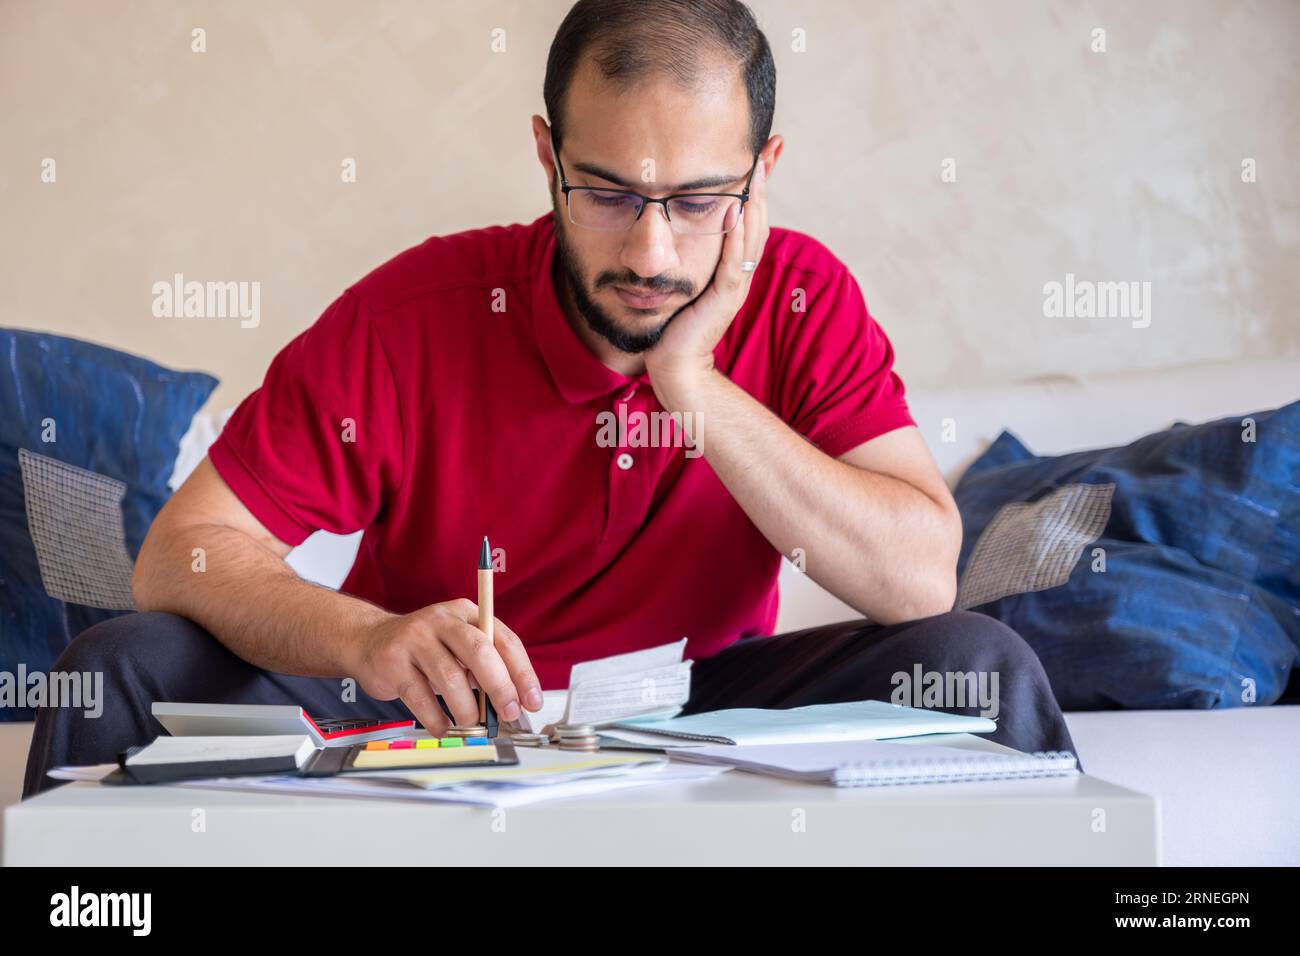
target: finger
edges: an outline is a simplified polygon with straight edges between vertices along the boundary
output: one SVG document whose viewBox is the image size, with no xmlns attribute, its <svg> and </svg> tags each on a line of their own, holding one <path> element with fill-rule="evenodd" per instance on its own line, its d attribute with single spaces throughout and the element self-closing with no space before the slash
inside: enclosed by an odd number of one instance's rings
<svg viewBox="0 0 1300 956">
<path fill-rule="evenodd" d="M 494 708 L 503 720 L 514 721 L 520 712 L 510 706 L 512 700 L 519 707 L 525 706 L 534 711 L 540 710 L 543 702 L 540 681 L 532 667 L 523 643 L 514 631 L 494 616 L 494 647 L 497 657 L 503 663 L 510 687 L 486 688 Z M 462 599 L 447 606 L 448 611 L 480 631 L 477 604 L 467 599 Z M 470 667 L 470 680 L 474 687 L 484 686 Z M 534 691 L 537 696 L 531 705 L 528 696 Z M 488 666 L 495 666 L 489 658 Z M 468 668 L 470 662 L 462 660 Z"/>
<path fill-rule="evenodd" d="M 431 628 L 441 643 L 446 644 L 440 631 L 449 621 L 461 623 L 473 630 L 477 628 L 478 609 L 476 603 L 467 598 L 461 598 L 423 608 L 425 623 Z M 459 662 L 466 684 L 472 690 L 482 690 L 482 683 L 469 667 L 469 662 L 460 660 L 453 649 L 448 648 Z M 470 698 L 472 709 L 474 713 L 473 722 L 478 722 L 479 704 L 472 692 Z M 453 705 L 452 699 L 446 699 L 447 706 L 456 714 L 458 705 Z M 495 697 L 492 706 L 498 707 Z M 459 687 L 457 682 L 452 686 Z"/>
<path fill-rule="evenodd" d="M 532 711 L 540 710 L 543 700 L 540 682 L 532 666 L 525 646 L 516 633 L 499 619 L 495 617 L 496 647 L 509 672 L 521 705 Z M 510 720 L 515 718 L 503 718 Z"/>
<path fill-rule="evenodd" d="M 747 217 L 742 211 L 738 213 L 729 211 L 728 217 L 739 217 L 734 227 L 723 235 L 723 244 L 713 279 L 708 290 L 728 300 L 733 299 L 743 280 L 743 274 L 740 269 L 743 253 L 743 234 Z"/>
<path fill-rule="evenodd" d="M 446 630 L 468 626 L 453 618 L 445 618 L 446 623 L 436 630 L 431 640 L 418 642 L 414 651 L 416 663 L 436 692 L 441 695 L 457 724 L 473 724 L 478 722 L 478 704 L 469 686 L 467 674 L 454 650 L 446 646 Z"/>
<path fill-rule="evenodd" d="M 733 285 L 742 280 L 744 275 L 741 271 L 740 266 L 744 258 L 745 246 L 745 235 L 747 231 L 750 217 L 747 203 L 740 209 L 738 222 L 733 230 L 726 235 L 728 242 L 724 249 L 722 260 L 724 268 Z"/>
<path fill-rule="evenodd" d="M 503 720 L 516 720 L 520 711 L 519 695 L 507 666 L 493 640 L 477 627 L 461 620 L 448 620 L 441 632 L 443 643 L 475 677 L 480 687 L 486 692 L 498 714 Z"/>
<path fill-rule="evenodd" d="M 758 262 L 765 244 L 767 230 L 766 177 L 764 164 L 760 160 L 755 171 L 754 184 L 754 197 L 746 206 L 745 252 L 744 259 Z"/>
<path fill-rule="evenodd" d="M 398 696 L 407 707 L 415 718 L 431 736 L 439 737 L 444 736 L 449 724 L 434 695 L 433 689 L 424 673 L 413 665 L 406 681 L 399 689 Z"/>
</svg>

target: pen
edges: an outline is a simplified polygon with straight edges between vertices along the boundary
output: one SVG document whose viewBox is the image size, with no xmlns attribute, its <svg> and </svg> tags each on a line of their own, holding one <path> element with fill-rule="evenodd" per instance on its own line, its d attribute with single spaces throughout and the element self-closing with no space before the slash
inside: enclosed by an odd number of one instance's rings
<svg viewBox="0 0 1300 956">
<path fill-rule="evenodd" d="M 479 627 L 487 637 L 490 643 L 494 641 L 493 578 L 489 540 L 485 534 L 482 543 L 478 567 L 478 619 Z M 479 688 L 479 723 L 486 727 L 488 723 L 488 709 L 486 692 Z M 489 738 L 493 736 L 489 731 Z"/>
</svg>

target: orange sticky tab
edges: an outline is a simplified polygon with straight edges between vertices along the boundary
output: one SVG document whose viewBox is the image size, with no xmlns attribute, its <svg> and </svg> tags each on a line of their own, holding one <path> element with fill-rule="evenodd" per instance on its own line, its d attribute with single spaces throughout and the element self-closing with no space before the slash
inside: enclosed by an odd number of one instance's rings
<svg viewBox="0 0 1300 956">
<path fill-rule="evenodd" d="M 384 750 L 389 749 L 389 742 L 385 741 L 371 741 L 366 744 L 365 749 L 369 751 Z"/>
</svg>

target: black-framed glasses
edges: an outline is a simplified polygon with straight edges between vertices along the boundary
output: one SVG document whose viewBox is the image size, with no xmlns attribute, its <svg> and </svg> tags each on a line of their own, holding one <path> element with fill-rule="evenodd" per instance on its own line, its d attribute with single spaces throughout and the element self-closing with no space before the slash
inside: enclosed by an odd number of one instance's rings
<svg viewBox="0 0 1300 956">
<path fill-rule="evenodd" d="M 561 185 L 570 221 L 579 227 L 601 231 L 616 232 L 626 231 L 638 220 L 649 204 L 660 204 L 674 233 L 690 235 L 714 235 L 728 233 L 739 223 L 741 211 L 748 200 L 750 184 L 759 158 L 756 154 L 741 194 L 717 193 L 681 193 L 657 199 L 630 190 L 569 185 L 559 155 L 552 142 L 554 156 L 560 173 Z M 726 223 L 734 208 L 736 214 L 729 227 Z"/>
</svg>

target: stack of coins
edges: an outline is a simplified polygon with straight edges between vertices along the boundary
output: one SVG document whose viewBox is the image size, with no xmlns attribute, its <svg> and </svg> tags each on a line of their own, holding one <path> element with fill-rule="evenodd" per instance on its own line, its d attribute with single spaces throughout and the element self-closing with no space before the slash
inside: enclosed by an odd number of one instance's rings
<svg viewBox="0 0 1300 956">
<path fill-rule="evenodd" d="M 517 746 L 532 747 L 543 747 L 549 745 L 550 739 L 546 734 L 531 733 L 520 731 L 514 731 L 509 733 L 509 738 L 512 743 Z"/>
<path fill-rule="evenodd" d="M 599 738 L 595 728 L 588 724 L 558 724 L 555 728 L 559 749 L 586 752 L 596 752 L 599 748 L 598 742 Z"/>
<path fill-rule="evenodd" d="M 487 730 L 485 726 L 480 724 L 472 725 L 451 725 L 444 734 L 448 737 L 460 737 L 464 738 L 475 737 L 487 737 Z"/>
</svg>

